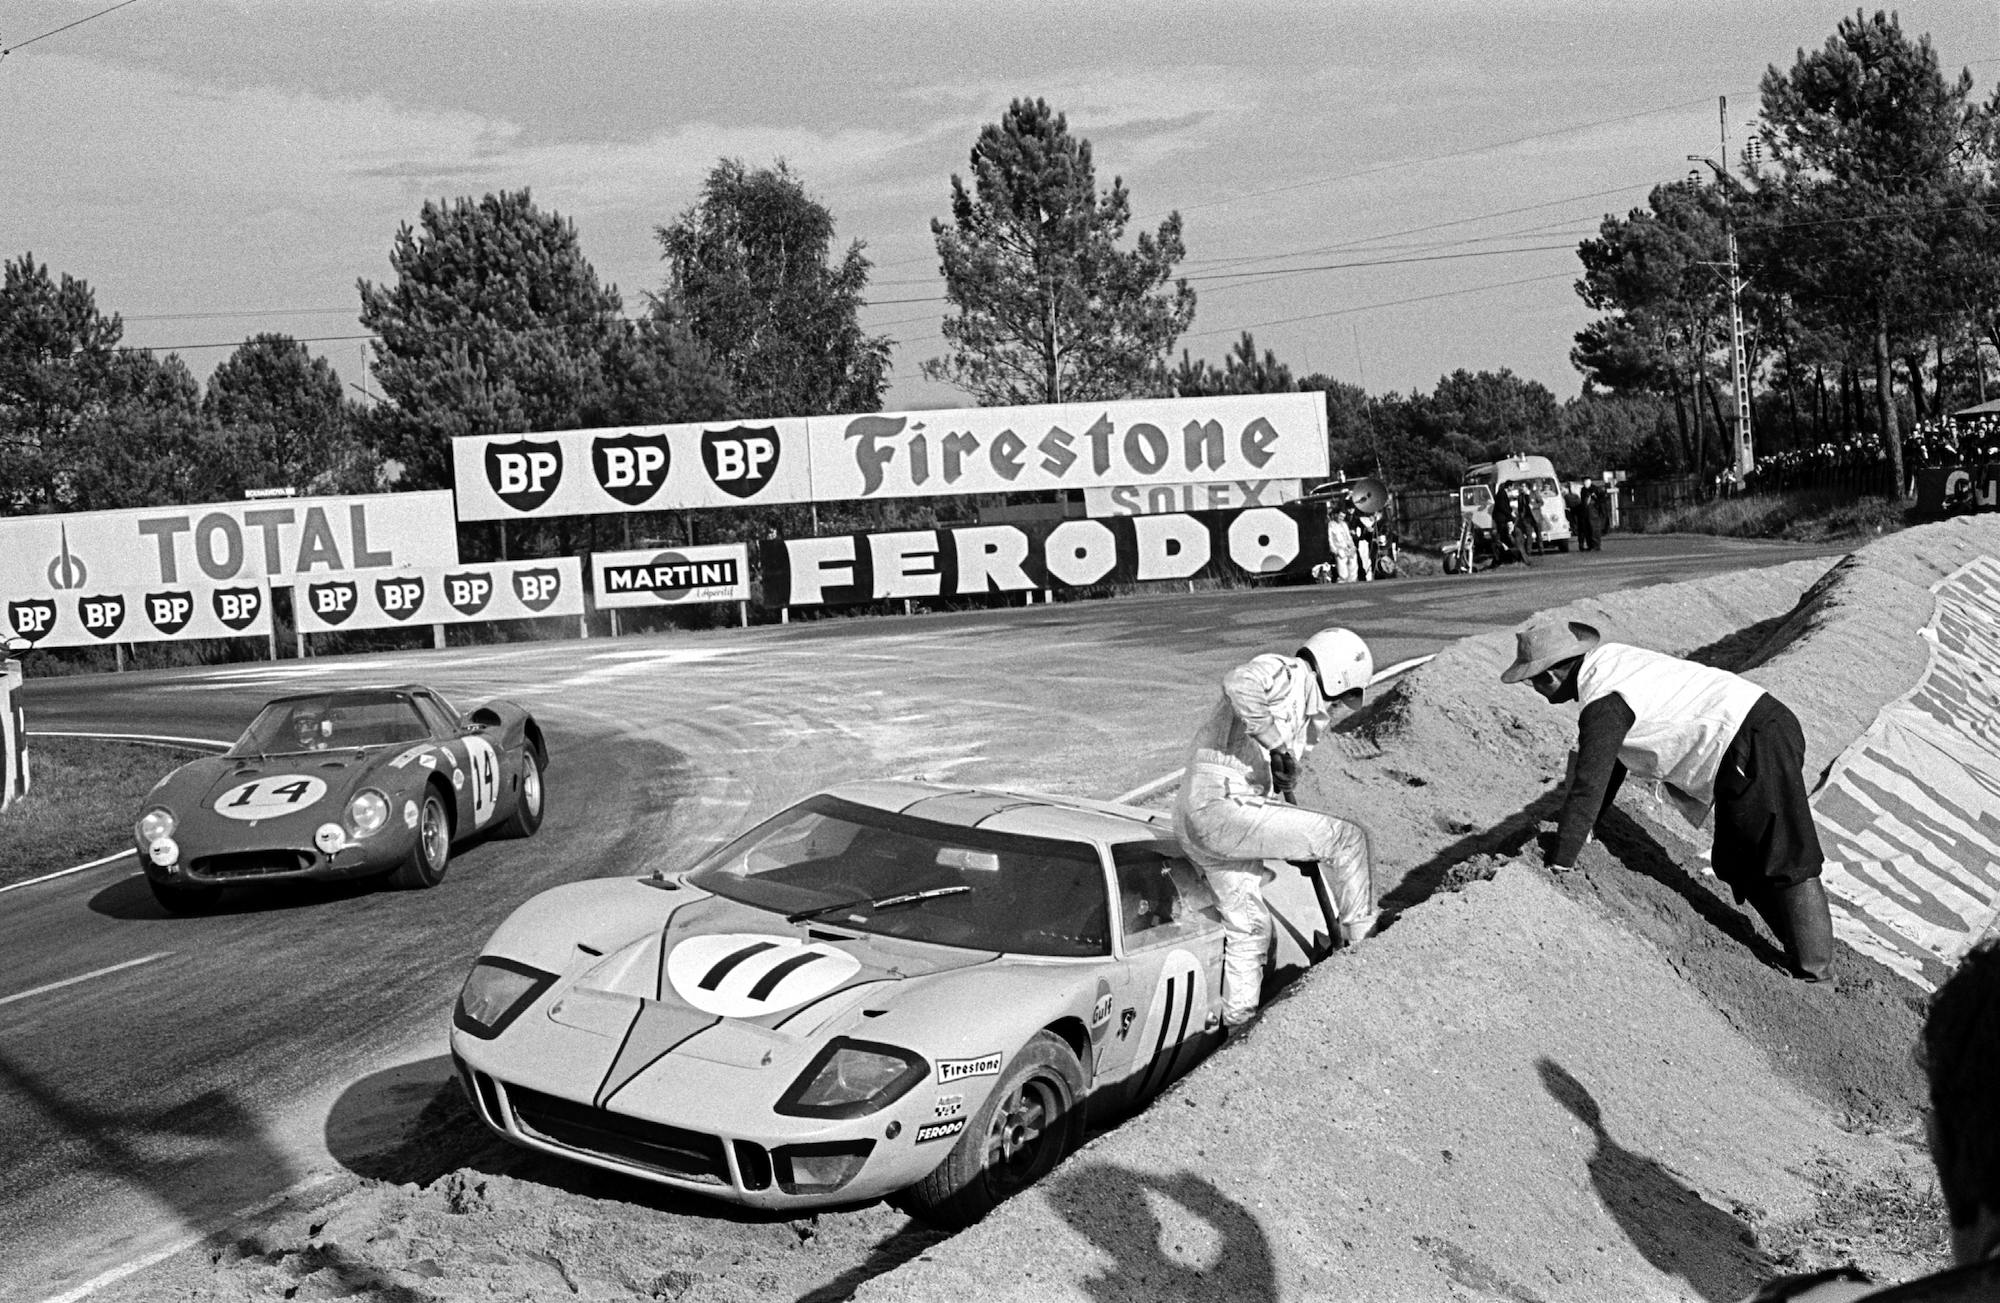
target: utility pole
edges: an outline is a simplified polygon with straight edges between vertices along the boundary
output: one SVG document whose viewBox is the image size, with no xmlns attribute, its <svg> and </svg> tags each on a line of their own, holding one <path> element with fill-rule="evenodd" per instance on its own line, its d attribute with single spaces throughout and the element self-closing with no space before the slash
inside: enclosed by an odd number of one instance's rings
<svg viewBox="0 0 2000 1303">
<path fill-rule="evenodd" d="M 1732 383 L 1736 410 L 1734 464 L 1738 476 L 1748 476 L 1754 465 L 1745 339 L 1740 302 L 1741 287 L 1732 209 L 1725 208 L 1725 226 L 1731 314 Z M 1728 116 L 1726 96 L 1719 96 L 1719 111 L 1721 154 L 1725 172 L 1730 159 L 1727 124 Z"/>
</svg>

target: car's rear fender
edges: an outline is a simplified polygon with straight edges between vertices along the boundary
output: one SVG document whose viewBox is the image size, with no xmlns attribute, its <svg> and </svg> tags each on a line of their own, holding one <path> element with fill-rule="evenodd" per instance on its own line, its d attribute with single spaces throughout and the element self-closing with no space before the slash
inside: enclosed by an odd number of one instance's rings
<svg viewBox="0 0 2000 1303">
<path fill-rule="evenodd" d="M 482 705 L 471 712 L 468 718 L 471 723 L 497 731 L 500 744 L 507 749 L 520 745 L 533 726 L 532 718 L 524 708 L 506 699 L 496 699 Z"/>
</svg>

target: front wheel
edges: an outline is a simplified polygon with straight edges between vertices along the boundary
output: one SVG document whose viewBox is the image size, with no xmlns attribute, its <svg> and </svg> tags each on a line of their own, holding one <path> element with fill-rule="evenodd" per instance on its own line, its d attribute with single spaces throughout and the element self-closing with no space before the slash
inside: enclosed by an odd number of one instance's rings
<svg viewBox="0 0 2000 1303">
<path fill-rule="evenodd" d="M 416 842 L 405 861 L 388 874 L 389 884 L 400 889 L 417 889 L 435 886 L 445 876 L 450 850 L 450 830 L 448 817 L 442 801 L 435 789 L 427 789 L 420 811 Z"/>
<path fill-rule="evenodd" d="M 500 831 L 503 837 L 522 838 L 532 836 L 542 825 L 545 793 L 542 763 L 537 749 L 531 744 L 524 747 L 514 811 Z"/>
<path fill-rule="evenodd" d="M 1565 554 L 1571 551 L 1571 542 L 1567 539 L 1556 542 L 1555 546 L 1558 551 Z"/>
<path fill-rule="evenodd" d="M 214 909 L 222 893 L 220 888 L 208 887 L 184 887 L 162 882 L 148 876 L 148 885 L 157 903 L 170 914 L 181 916 L 204 914 Z"/>
<path fill-rule="evenodd" d="M 942 1228 L 959 1229 L 976 1222 L 994 1207 L 1046 1175 L 1073 1146 L 1081 1132 L 1083 1073 L 1074 1051 L 1056 1035 L 1045 1031 L 1037 1033 L 1013 1060 L 986 1101 L 970 1119 L 951 1152 L 929 1176 L 900 1195 L 897 1202 L 909 1213 Z"/>
</svg>

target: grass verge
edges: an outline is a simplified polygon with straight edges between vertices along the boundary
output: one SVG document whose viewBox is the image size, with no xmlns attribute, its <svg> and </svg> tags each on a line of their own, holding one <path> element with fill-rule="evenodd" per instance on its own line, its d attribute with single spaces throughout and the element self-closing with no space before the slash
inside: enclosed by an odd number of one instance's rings
<svg viewBox="0 0 2000 1303">
<path fill-rule="evenodd" d="M 74 739 L 30 740 L 31 792 L 0 815 L 0 887 L 112 854 L 132 845 L 132 824 L 147 793 L 168 771 L 202 753 L 191 750 Z"/>
<path fill-rule="evenodd" d="M 1816 542 L 1897 532 L 1912 523 L 1909 506 L 1899 501 L 1871 496 L 1857 497 L 1828 490 L 1805 490 L 1789 493 L 1720 499 L 1654 517 L 1644 525 L 1642 533 L 1691 533 L 1800 542 Z"/>
</svg>

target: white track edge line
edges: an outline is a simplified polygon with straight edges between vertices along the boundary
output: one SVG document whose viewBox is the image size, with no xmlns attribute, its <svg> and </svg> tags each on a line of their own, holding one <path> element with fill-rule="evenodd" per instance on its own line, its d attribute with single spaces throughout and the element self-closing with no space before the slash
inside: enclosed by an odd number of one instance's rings
<svg viewBox="0 0 2000 1303">
<path fill-rule="evenodd" d="M 93 868 L 100 867 L 137 854 L 136 848 L 130 848 L 98 859 L 16 883 L 0 886 L 0 894 L 57 879 Z"/>
<path fill-rule="evenodd" d="M 4 1006 L 39 995 L 66 988 L 77 984 L 172 956 L 178 952 L 166 951 L 135 958 L 88 972 L 1 997 L 0 1006 Z"/>
</svg>

